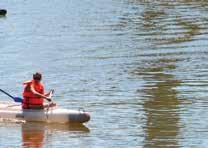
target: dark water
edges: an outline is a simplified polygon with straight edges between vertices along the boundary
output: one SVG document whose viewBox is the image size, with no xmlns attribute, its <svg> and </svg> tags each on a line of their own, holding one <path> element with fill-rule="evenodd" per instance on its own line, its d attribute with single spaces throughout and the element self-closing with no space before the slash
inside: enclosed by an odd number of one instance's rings
<svg viewBox="0 0 208 148">
<path fill-rule="evenodd" d="M 35 0 L 1 0 L 0 7 L 8 9 L 8 16 L 0 18 L 0 65 L 1 87 L 17 95 L 21 95 L 22 87 L 21 83 L 30 78 L 35 71 L 41 71 L 44 75 L 44 81 L 47 89 L 53 88 L 57 91 L 54 98 L 60 106 L 72 109 L 83 107 L 91 113 L 92 120 L 84 126 L 35 124 L 31 123 L 0 123 L 0 147 L 28 147 L 32 145 L 36 147 L 111 147 L 119 148 L 134 147 L 146 147 L 150 148 L 163 147 L 206 147 L 208 136 L 208 96 L 207 92 L 208 88 L 208 44 L 207 40 L 208 26 L 208 2 L 204 0 L 103 0 L 84 0 L 80 1 L 74 0 Z M 9 99 L 1 95 L 3 102 Z"/>
</svg>

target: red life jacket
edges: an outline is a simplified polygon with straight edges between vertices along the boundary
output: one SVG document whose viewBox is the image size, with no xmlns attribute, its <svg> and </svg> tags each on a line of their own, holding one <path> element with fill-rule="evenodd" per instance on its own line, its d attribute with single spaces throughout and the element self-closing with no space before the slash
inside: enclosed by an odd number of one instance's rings
<svg viewBox="0 0 208 148">
<path fill-rule="evenodd" d="M 25 109 L 29 109 L 33 107 L 39 106 L 43 106 L 43 98 L 36 96 L 38 95 L 33 94 L 30 88 L 31 88 L 31 85 L 35 90 L 36 91 L 41 94 L 44 94 L 44 88 L 43 84 L 39 83 L 35 83 L 32 79 L 32 81 L 27 81 L 23 83 L 25 86 L 23 94 L 23 101 L 22 108 Z"/>
</svg>

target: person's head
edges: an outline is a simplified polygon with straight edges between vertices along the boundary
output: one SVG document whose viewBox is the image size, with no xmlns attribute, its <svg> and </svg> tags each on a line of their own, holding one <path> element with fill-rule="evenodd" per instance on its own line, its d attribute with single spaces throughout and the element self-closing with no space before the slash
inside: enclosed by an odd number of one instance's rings
<svg viewBox="0 0 208 148">
<path fill-rule="evenodd" d="M 42 79 L 42 74 L 38 72 L 37 71 L 34 75 L 33 73 L 33 80 L 36 82 L 40 82 Z"/>
</svg>

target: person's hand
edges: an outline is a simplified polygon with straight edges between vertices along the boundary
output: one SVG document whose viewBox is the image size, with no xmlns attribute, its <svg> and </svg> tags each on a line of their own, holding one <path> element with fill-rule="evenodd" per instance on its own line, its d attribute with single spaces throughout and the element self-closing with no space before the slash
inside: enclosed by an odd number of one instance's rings
<svg viewBox="0 0 208 148">
<path fill-rule="evenodd" d="M 46 100 L 50 102 L 52 101 L 52 99 L 47 97 Z"/>
<path fill-rule="evenodd" d="M 50 102 L 50 107 L 54 107 L 58 105 L 57 104 L 53 102 L 51 104 Z"/>
</svg>

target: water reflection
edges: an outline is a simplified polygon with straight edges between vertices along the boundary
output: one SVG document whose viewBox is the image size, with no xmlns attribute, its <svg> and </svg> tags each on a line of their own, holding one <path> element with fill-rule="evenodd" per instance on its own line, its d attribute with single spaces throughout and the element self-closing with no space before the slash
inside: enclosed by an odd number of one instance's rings
<svg viewBox="0 0 208 148">
<path fill-rule="evenodd" d="M 179 119 L 179 106 L 180 102 L 177 98 L 177 91 L 174 90 L 175 87 L 179 86 L 181 82 L 175 79 L 173 75 L 165 73 L 165 70 L 175 69 L 174 63 L 172 61 L 164 60 L 159 60 L 155 62 L 156 64 L 149 65 L 147 68 L 142 69 L 140 68 L 135 71 L 137 75 L 144 76 L 144 78 L 148 84 L 144 86 L 145 88 L 141 90 L 138 90 L 138 93 L 144 92 L 147 99 L 144 103 L 143 107 L 147 118 L 145 129 L 146 134 L 145 139 L 145 143 L 146 147 L 168 147 L 172 146 L 176 147 L 179 145 L 177 139 L 179 132 L 179 125 L 178 127 Z"/>
<path fill-rule="evenodd" d="M 182 137 L 179 137 L 185 133 L 182 133 L 179 124 L 184 121 L 180 119 L 190 115 L 185 115 L 180 112 L 180 107 L 183 106 L 178 97 L 185 91 L 189 90 L 189 97 L 193 95 L 193 90 L 186 87 L 182 91 L 180 88 L 188 78 L 190 82 L 193 78 L 196 86 L 200 91 L 201 87 L 196 82 L 198 82 L 201 69 L 205 68 L 203 51 L 202 55 L 200 50 L 205 51 L 207 46 L 201 37 L 207 38 L 207 13 L 206 11 L 208 2 L 193 0 L 170 1 L 156 0 L 148 0 L 144 1 L 138 0 L 128 0 L 128 3 L 132 11 L 125 14 L 121 17 L 118 26 L 132 30 L 131 35 L 132 43 L 136 46 L 131 46 L 136 49 L 137 60 L 134 73 L 139 76 L 139 80 L 143 79 L 145 84 L 142 89 L 138 87 L 138 92 L 140 97 L 139 102 L 144 100 L 143 105 L 147 121 L 144 129 L 145 133 L 145 147 L 180 147 Z M 205 95 L 203 92 L 195 96 Z M 198 76 L 194 78 L 193 72 Z M 202 79 L 207 79 L 204 75 Z M 125 22 L 125 26 L 121 25 Z M 183 137 L 184 139 L 188 139 L 187 137 Z M 182 98 L 185 100 L 189 98 Z M 177 92 L 175 88 L 179 90 Z M 202 50 L 199 46 L 203 48 Z"/>
<path fill-rule="evenodd" d="M 38 148 L 42 148 L 43 146 L 45 131 L 44 126 L 37 124 L 33 125 L 35 124 L 30 125 L 28 124 L 23 124 L 22 127 L 22 139 L 23 147 L 26 148 L 34 147 Z"/>
<path fill-rule="evenodd" d="M 177 137 L 179 134 L 179 105 L 180 103 L 177 97 L 177 92 L 173 89 L 180 85 L 180 81 L 174 78 L 174 75 L 166 72 L 172 70 L 176 68 L 175 63 L 177 60 L 173 58 L 169 59 L 161 56 L 160 58 L 148 59 L 150 60 L 145 59 L 142 63 L 145 63 L 146 67 L 140 67 L 136 70 L 136 74 L 142 76 L 147 83 L 142 90 L 138 90 L 139 94 L 141 92 L 145 93 L 146 100 L 143 105 L 147 120 L 144 131 L 145 131 L 145 147 L 153 147 L 151 148 L 160 147 L 179 147 L 178 139 Z M 167 22 L 167 18 L 173 17 L 168 14 L 166 10 L 172 8 L 170 3 L 164 3 L 161 1 L 157 1 L 157 6 L 153 6 L 152 3 L 143 3 L 146 7 L 142 14 L 143 22 L 143 28 L 147 36 L 145 40 L 153 44 L 174 44 L 187 41 L 191 41 L 193 37 L 198 33 L 198 28 L 193 25 L 185 20 L 181 19 L 180 14 L 175 12 L 173 22 Z M 182 28 L 179 33 L 170 31 L 177 26 L 183 27 Z M 167 28 L 170 24 L 174 26 L 173 28 Z M 155 50 L 158 49 L 154 46 Z"/>
<path fill-rule="evenodd" d="M 202 28 L 203 28 L 199 22 L 202 22 L 201 16 L 196 13 L 198 8 L 202 9 L 200 5 L 206 6 L 204 2 L 190 1 L 161 1 L 150 0 L 146 1 L 133 1 L 129 0 L 129 2 L 132 6 L 132 4 L 141 6 L 145 9 L 142 12 L 141 9 L 136 10 L 139 11 L 132 14 L 132 16 L 127 15 L 129 19 L 133 18 L 134 19 L 126 23 L 132 28 L 132 22 L 134 22 L 133 27 L 134 31 L 136 35 L 140 35 L 145 41 L 150 42 L 155 45 L 160 45 L 175 44 L 179 43 L 188 42 L 195 40 L 196 36 L 201 34 Z M 188 13 L 187 9 L 193 9 L 193 8 L 197 10 L 192 13 Z M 125 20 L 123 19 L 121 22 Z"/>
<path fill-rule="evenodd" d="M 175 88 L 181 85 L 181 81 L 176 79 L 170 71 L 174 71 L 176 68 L 176 64 L 177 60 L 176 57 L 168 58 L 163 51 L 163 55 L 155 55 L 155 57 L 151 59 L 144 59 L 140 62 L 142 66 L 137 68 L 135 71 L 135 73 L 143 78 L 147 82 L 143 89 L 138 90 L 138 93 L 144 93 L 144 97 L 148 99 L 143 104 L 145 114 L 147 118 L 146 124 L 144 129 L 145 133 L 145 147 L 153 147 L 151 148 L 160 147 L 179 147 L 180 145 L 178 139 L 180 129 L 179 125 L 180 121 L 179 114 L 179 108 L 180 102 L 177 97 L 177 92 Z M 159 53 L 162 51 L 156 45 L 164 45 L 169 46 L 169 44 L 176 44 L 189 41 L 192 41 L 195 36 L 199 34 L 200 30 L 200 27 L 188 18 L 184 19 L 183 14 L 180 13 L 180 9 L 176 9 L 175 3 L 169 3 L 162 1 L 156 1 L 157 5 L 153 5 L 155 2 L 152 3 L 143 1 L 142 4 L 146 7 L 142 13 L 142 17 L 141 21 L 143 22 L 142 30 L 145 35 L 145 40 L 149 42 L 152 50 L 153 47 Z M 153 54 L 147 50 L 146 53 L 149 54 Z M 174 30 L 177 28 L 177 31 Z"/>
<path fill-rule="evenodd" d="M 47 138 L 47 141 L 52 141 L 51 136 L 52 133 L 53 135 L 53 132 L 68 132 L 66 131 L 75 132 L 88 132 L 90 131 L 88 128 L 81 124 L 58 124 L 60 125 L 54 124 L 41 123 L 31 122 L 27 122 L 23 124 L 22 125 L 22 147 L 25 148 L 29 148 L 33 147 L 38 148 L 43 148 L 44 143 L 46 140 Z M 48 135 L 48 132 L 50 132 L 50 135 Z"/>
<path fill-rule="evenodd" d="M 174 9 L 173 13 L 169 14 L 166 12 L 169 11 L 169 3 L 167 6 L 161 2 L 160 5 L 162 5 L 161 7 L 157 8 L 155 8 L 156 10 L 149 11 L 149 10 L 143 12 L 143 18 L 144 24 L 143 26 L 145 30 L 150 29 L 149 31 L 155 36 L 145 39 L 148 41 L 154 41 L 155 44 L 172 44 L 185 42 L 193 40 L 195 36 L 200 34 L 200 28 L 198 24 L 192 20 L 194 18 L 184 17 L 181 13 L 176 10 L 178 9 Z M 178 29 L 177 30 L 177 31 L 174 30 Z"/>
</svg>

